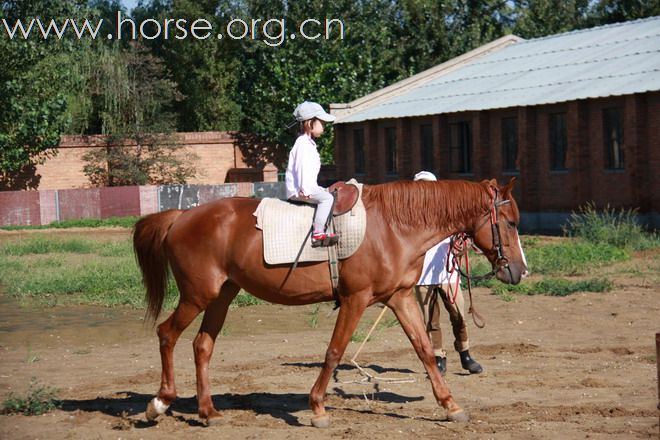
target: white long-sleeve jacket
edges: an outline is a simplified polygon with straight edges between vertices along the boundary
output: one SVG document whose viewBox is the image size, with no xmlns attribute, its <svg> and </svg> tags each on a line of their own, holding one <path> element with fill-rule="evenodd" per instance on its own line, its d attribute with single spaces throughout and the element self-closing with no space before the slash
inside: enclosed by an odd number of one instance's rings
<svg viewBox="0 0 660 440">
<path fill-rule="evenodd" d="M 287 194 L 287 198 L 300 195 L 308 196 L 315 192 L 324 189 L 318 185 L 317 180 L 321 165 L 320 156 L 315 142 L 309 135 L 303 134 L 298 137 L 289 155 L 288 165 L 286 171 L 285 181 Z"/>
<path fill-rule="evenodd" d="M 439 285 L 447 283 L 455 283 L 458 276 L 457 272 L 448 273 L 446 269 L 446 262 L 448 257 L 448 252 L 450 244 L 450 238 L 447 238 L 427 251 L 424 262 L 423 271 L 417 283 L 418 286 Z M 449 256 L 452 260 L 454 256 Z"/>
</svg>

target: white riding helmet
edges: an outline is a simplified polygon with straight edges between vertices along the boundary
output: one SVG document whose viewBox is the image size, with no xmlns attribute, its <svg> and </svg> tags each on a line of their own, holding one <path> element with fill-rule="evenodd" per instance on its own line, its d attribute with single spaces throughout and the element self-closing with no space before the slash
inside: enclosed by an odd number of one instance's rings
<svg viewBox="0 0 660 440">
<path fill-rule="evenodd" d="M 415 175 L 413 180 L 416 181 L 422 180 L 423 181 L 437 181 L 437 180 L 436 176 L 432 173 L 428 171 L 421 171 L 416 174 Z"/>
</svg>

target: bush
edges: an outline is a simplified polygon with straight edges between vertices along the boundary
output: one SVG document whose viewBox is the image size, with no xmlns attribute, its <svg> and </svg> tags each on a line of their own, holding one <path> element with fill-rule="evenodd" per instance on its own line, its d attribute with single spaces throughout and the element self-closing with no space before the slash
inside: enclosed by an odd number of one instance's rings
<svg viewBox="0 0 660 440">
<path fill-rule="evenodd" d="M 572 213 L 566 225 L 563 226 L 564 234 L 568 236 L 578 237 L 593 243 L 603 243 L 622 248 L 641 250 L 660 246 L 660 237 L 655 233 L 647 233 L 637 221 L 637 210 L 626 210 L 622 209 L 618 211 L 608 205 L 603 211 L 598 211 L 593 203 L 589 203 L 579 208 L 578 213 Z"/>
</svg>

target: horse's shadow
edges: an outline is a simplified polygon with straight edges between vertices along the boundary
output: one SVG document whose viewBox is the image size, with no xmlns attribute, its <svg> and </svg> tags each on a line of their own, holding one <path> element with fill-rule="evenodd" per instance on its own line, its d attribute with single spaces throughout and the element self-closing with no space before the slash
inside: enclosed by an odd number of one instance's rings
<svg viewBox="0 0 660 440">
<path fill-rule="evenodd" d="M 272 393 L 258 393 L 238 394 L 227 393 L 212 396 L 214 405 L 221 413 L 224 411 L 241 410 L 253 411 L 256 415 L 268 415 L 274 418 L 282 420 L 290 426 L 304 426 L 295 413 L 309 410 L 309 394 L 285 393 L 278 394 Z M 138 416 L 145 411 L 148 403 L 154 396 L 127 391 L 117 393 L 113 396 L 82 400 L 67 399 L 58 402 L 61 410 L 71 412 L 81 411 L 86 412 L 99 412 L 116 418 L 123 423 L 138 428 L 147 428 L 158 424 L 144 420 L 138 420 L 133 416 Z M 190 397 L 180 397 L 175 400 L 167 411 L 167 416 L 174 416 L 178 421 L 186 423 L 191 426 L 205 426 L 197 416 L 198 406 L 196 396 Z M 422 396 L 405 396 L 389 392 L 378 392 L 377 397 L 378 402 L 399 403 L 422 400 Z M 356 394 L 349 394 L 338 388 L 334 388 L 335 395 L 345 400 L 362 400 L 364 396 Z M 372 410 L 355 409 L 345 408 L 349 410 L 373 414 Z M 402 416 L 390 413 L 384 413 L 383 415 L 401 418 Z M 333 406 L 326 407 L 331 410 Z"/>
</svg>

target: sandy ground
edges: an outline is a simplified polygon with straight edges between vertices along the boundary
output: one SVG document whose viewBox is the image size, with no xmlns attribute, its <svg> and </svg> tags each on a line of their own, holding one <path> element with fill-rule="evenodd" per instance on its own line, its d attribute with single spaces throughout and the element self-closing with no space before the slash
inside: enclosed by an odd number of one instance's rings
<svg viewBox="0 0 660 440">
<path fill-rule="evenodd" d="M 4 401 L 11 393 L 24 397 L 33 377 L 39 385 L 56 388 L 62 407 L 42 416 L 0 415 L 0 439 L 172 439 L 187 438 L 270 439 L 345 438 L 390 439 L 429 438 L 495 439 L 635 439 L 658 438 L 659 422 L 655 335 L 660 329 L 660 296 L 657 285 L 658 256 L 656 252 L 628 262 L 630 277 L 615 276 L 616 290 L 606 293 L 580 293 L 564 298 L 539 296 L 519 297 L 508 303 L 480 288 L 475 291 L 476 306 L 488 323 L 481 331 L 470 322 L 471 352 L 486 370 L 480 375 L 465 375 L 454 352 L 449 355 L 447 380 L 457 401 L 471 416 L 470 423 L 447 423 L 445 411 L 436 404 L 424 370 L 399 325 L 378 329 L 356 360 L 370 372 L 384 379 L 410 379 L 409 383 L 361 382 L 362 376 L 349 363 L 360 342 L 352 342 L 328 389 L 327 404 L 332 420 L 329 429 L 311 428 L 307 395 L 318 374 L 336 315 L 329 316 L 330 304 L 321 305 L 317 327 L 311 326 L 313 306 L 295 307 L 264 305 L 231 310 L 215 350 L 211 371 L 214 403 L 224 416 L 224 424 L 207 428 L 198 417 L 191 343 L 199 324 L 199 319 L 182 335 L 174 355 L 179 398 L 156 424 L 145 422 L 144 409 L 159 387 L 160 363 L 155 330 L 144 325 L 141 311 L 120 308 L 76 307 L 37 308 L 0 295 L 0 399 Z M 361 329 L 368 329 L 382 309 L 372 306 L 361 322 Z"/>
</svg>

